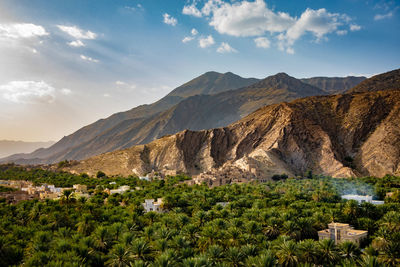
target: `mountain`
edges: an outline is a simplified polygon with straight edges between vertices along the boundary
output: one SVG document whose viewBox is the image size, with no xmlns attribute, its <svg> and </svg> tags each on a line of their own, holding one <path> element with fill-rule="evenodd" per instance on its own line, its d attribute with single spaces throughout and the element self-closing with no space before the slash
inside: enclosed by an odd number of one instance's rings
<svg viewBox="0 0 400 267">
<path fill-rule="evenodd" d="M 185 130 L 174 135 L 166 136 L 145 145 L 139 145 L 123 150 L 106 153 L 83 160 L 66 170 L 78 173 L 86 172 L 92 175 L 101 170 L 108 174 L 144 174 L 153 170 L 166 173 L 170 170 L 178 170 L 194 175 L 211 171 L 214 175 L 234 169 L 239 169 L 245 172 L 255 169 L 258 177 L 270 177 L 274 174 L 286 173 L 290 175 L 300 175 L 311 169 L 313 173 L 340 177 L 372 175 L 380 177 L 386 174 L 400 175 L 400 130 L 399 126 L 400 116 L 400 91 L 379 91 L 373 92 L 327 96 L 316 96 L 299 99 L 291 102 L 271 105 L 259 109 L 241 120 L 226 127 L 199 131 Z"/>
<path fill-rule="evenodd" d="M 258 81 L 258 79 L 252 78 L 244 78 L 229 72 L 224 74 L 215 72 L 208 72 L 176 88 L 167 95 L 158 101 L 152 104 L 139 106 L 127 111 L 114 114 L 105 119 L 101 119 L 92 124 L 82 128 L 70 135 L 64 137 L 54 145 L 46 149 L 41 149 L 29 154 L 17 154 L 0 160 L 0 162 L 13 162 L 36 164 L 54 162 L 64 159 L 68 151 L 87 142 L 108 131 L 124 121 L 123 125 L 138 123 L 170 108 L 184 99 L 197 94 L 210 94 L 243 87 Z"/>
<path fill-rule="evenodd" d="M 366 77 L 359 77 L 350 76 L 346 77 L 319 77 L 307 78 L 299 79 L 303 82 L 312 85 L 321 89 L 329 93 L 330 94 L 339 94 L 344 92 L 352 88 L 360 83 L 366 79 Z"/>
<path fill-rule="evenodd" d="M 378 91 L 385 90 L 400 90 L 400 69 L 395 69 L 397 70 L 390 71 L 382 74 L 376 75 L 362 82 L 358 85 L 351 89 L 347 91 L 347 93 L 366 92 Z"/>
<path fill-rule="evenodd" d="M 51 141 L 47 142 L 30 142 L 18 141 L 4 140 L 0 140 L 0 157 L 5 157 L 13 154 L 20 153 L 29 153 L 34 151 L 40 148 L 45 148 L 50 146 L 54 144 L 56 142 Z"/>
<path fill-rule="evenodd" d="M 216 72 L 212 71 L 204 74 L 192 80 L 173 90 L 173 91 L 167 95 L 171 97 L 175 96 L 184 97 L 188 97 L 196 95 L 205 95 L 203 94 L 211 95 L 242 87 L 244 87 L 257 82 L 260 79 L 250 78 L 245 79 L 231 72 L 228 72 L 223 74 Z"/>
<path fill-rule="evenodd" d="M 60 161 L 64 159 L 71 159 L 78 160 L 106 152 L 122 149 L 135 145 L 148 143 L 160 137 L 167 135 L 174 134 L 185 129 L 195 130 L 199 130 L 225 126 L 244 117 L 260 107 L 271 104 L 279 103 L 283 101 L 290 101 L 298 98 L 317 95 L 325 95 L 326 92 L 313 86 L 303 83 L 299 80 L 284 73 L 278 73 L 278 74 L 268 77 L 249 86 L 212 95 L 197 95 L 186 98 L 174 106 L 167 110 L 145 118 L 126 120 L 112 127 L 88 141 L 64 150 L 62 153 L 46 158 L 42 161 L 34 161 L 34 163 L 52 163 Z M 24 160 L 13 160 L 18 163 L 28 163 Z"/>
</svg>

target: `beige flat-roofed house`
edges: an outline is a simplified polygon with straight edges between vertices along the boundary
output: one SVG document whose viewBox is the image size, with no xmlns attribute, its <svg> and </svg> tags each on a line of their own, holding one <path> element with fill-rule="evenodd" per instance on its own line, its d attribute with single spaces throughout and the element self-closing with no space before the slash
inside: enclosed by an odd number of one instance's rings
<svg viewBox="0 0 400 267">
<path fill-rule="evenodd" d="M 328 239 L 334 240 L 336 245 L 337 244 L 346 241 L 350 241 L 359 244 L 361 240 L 367 237 L 368 233 L 368 231 L 360 230 L 356 230 L 352 228 L 349 224 L 339 223 L 331 222 L 333 223 L 328 224 L 328 229 L 318 231 L 319 240 Z"/>
</svg>

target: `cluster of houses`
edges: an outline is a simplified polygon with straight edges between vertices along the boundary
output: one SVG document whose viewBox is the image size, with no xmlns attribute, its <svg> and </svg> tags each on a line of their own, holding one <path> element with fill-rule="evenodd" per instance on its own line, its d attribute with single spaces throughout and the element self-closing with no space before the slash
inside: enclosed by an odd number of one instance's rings
<svg viewBox="0 0 400 267">
<path fill-rule="evenodd" d="M 236 183 L 238 184 L 242 183 L 246 183 L 254 181 L 260 181 L 255 173 L 253 168 L 247 171 L 240 168 L 230 166 L 229 168 L 225 168 L 220 170 L 214 170 L 205 172 L 193 177 L 193 179 L 184 182 L 189 185 L 193 185 L 197 184 L 200 185 L 204 183 L 208 185 L 209 187 L 213 187 Z"/>
<path fill-rule="evenodd" d="M 53 186 L 55 185 L 44 184 L 39 186 L 35 186 L 31 181 L 17 180 L 0 180 L 0 186 L 16 189 L 18 191 L 2 192 L 0 193 L 0 197 L 4 198 L 10 203 L 16 203 L 24 200 L 39 199 L 51 199 L 55 200 L 60 198 L 65 190 L 72 190 L 75 198 L 80 198 L 82 197 L 87 198 L 91 197 L 86 185 L 76 184 L 72 187 L 64 187 L 64 188 Z M 130 186 L 124 185 L 119 187 L 116 189 L 105 189 L 104 192 L 110 195 L 115 194 L 122 194 L 131 190 Z"/>
</svg>

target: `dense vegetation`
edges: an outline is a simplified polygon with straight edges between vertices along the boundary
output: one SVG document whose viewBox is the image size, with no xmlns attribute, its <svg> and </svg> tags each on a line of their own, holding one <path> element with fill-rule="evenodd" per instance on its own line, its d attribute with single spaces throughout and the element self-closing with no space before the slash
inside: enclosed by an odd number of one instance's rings
<svg viewBox="0 0 400 267">
<path fill-rule="evenodd" d="M 318 177 L 295 179 L 291 178 L 263 184 L 248 184 L 223 186 L 210 189 L 205 186 L 188 186 L 177 183 L 185 177 L 176 177 L 150 182 L 140 181 L 137 177 L 121 178 L 91 178 L 86 175 L 74 175 L 34 169 L 28 170 L 12 166 L 2 166 L 0 170 L 0 179 L 28 179 L 37 183 L 42 182 L 68 186 L 74 183 L 88 184 L 96 194 L 88 200 L 66 197 L 58 201 L 25 201 L 12 206 L 0 200 L 0 266 L 16 265 L 37 266 L 43 265 L 56 266 L 276 266 L 310 266 L 314 264 L 322 266 L 395 266 L 400 264 L 400 195 L 397 191 L 400 187 L 400 178 L 387 176 L 383 178 L 337 179 Z M 317 230 L 325 229 L 332 220 L 349 223 L 357 229 L 369 230 L 369 238 L 359 247 L 352 243 L 335 244 L 331 240 L 318 241 Z M 379 198 L 391 191 L 397 192 L 383 205 L 375 206 L 368 203 L 359 204 L 354 201 L 343 201 L 339 196 L 343 193 L 359 192 L 372 194 L 377 191 Z M 96 183 L 106 188 L 112 180 L 118 185 L 127 184 L 141 189 L 119 195 L 107 196 L 99 187 L 95 189 Z M 144 213 L 141 204 L 145 199 L 163 197 L 166 213 Z M 230 202 L 225 208 L 215 203 L 223 201 Z"/>
</svg>

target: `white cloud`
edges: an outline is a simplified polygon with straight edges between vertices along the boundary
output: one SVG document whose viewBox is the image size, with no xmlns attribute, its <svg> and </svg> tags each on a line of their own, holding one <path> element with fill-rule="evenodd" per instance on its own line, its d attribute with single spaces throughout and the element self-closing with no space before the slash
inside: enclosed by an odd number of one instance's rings
<svg viewBox="0 0 400 267">
<path fill-rule="evenodd" d="M 55 98 L 55 90 L 52 86 L 48 84 L 43 81 L 12 81 L 8 83 L 0 86 L 0 92 L 4 99 L 16 103 L 52 103 Z"/>
<path fill-rule="evenodd" d="M 122 81 L 116 81 L 115 84 L 119 86 L 127 85 L 126 84 L 126 83 Z"/>
<path fill-rule="evenodd" d="M 361 30 L 361 26 L 360 26 L 356 24 L 351 24 L 350 26 L 350 30 L 353 31 L 357 31 Z"/>
<path fill-rule="evenodd" d="M 176 26 L 177 24 L 177 19 L 173 17 L 166 13 L 164 13 L 163 16 L 164 20 L 163 21 L 164 23 L 169 25 Z"/>
<path fill-rule="evenodd" d="M 182 40 L 183 43 L 186 43 L 191 41 L 195 38 L 194 37 L 188 36 L 186 38 L 185 36 Z"/>
<path fill-rule="evenodd" d="M 110 94 L 106 93 L 102 95 L 104 96 L 102 97 L 107 97 L 107 98 L 111 96 Z"/>
<path fill-rule="evenodd" d="M 9 24 L 0 24 L 0 38 L 14 39 L 27 38 L 39 37 L 49 35 L 49 34 L 42 26 L 29 23 L 13 23 Z"/>
<path fill-rule="evenodd" d="M 291 26 L 295 20 L 286 13 L 279 12 L 275 13 L 267 8 L 265 2 L 261 0 L 257 0 L 253 2 L 243 1 L 234 3 L 214 2 L 209 7 L 205 6 L 206 13 L 210 12 L 211 19 L 209 24 L 215 28 L 220 33 L 235 36 L 256 36 L 264 34 L 266 32 L 280 32 L 285 30 Z"/>
<path fill-rule="evenodd" d="M 195 5 L 195 3 L 194 3 L 190 5 L 185 5 L 183 8 L 182 13 L 186 15 L 191 15 L 197 17 L 202 17 L 202 13 L 201 12 Z"/>
<path fill-rule="evenodd" d="M 264 48 L 269 48 L 270 46 L 270 42 L 268 38 L 264 37 L 257 37 L 259 38 L 255 38 L 254 41 L 257 47 Z"/>
<path fill-rule="evenodd" d="M 330 13 L 326 11 L 327 10 L 323 8 L 318 10 L 306 9 L 302 14 L 298 20 L 286 31 L 286 36 L 289 42 L 293 42 L 298 39 L 307 32 L 311 32 L 319 41 L 324 35 L 336 31 L 341 23 L 339 19 L 340 15 L 336 13 Z"/>
<path fill-rule="evenodd" d="M 76 47 L 85 47 L 85 45 L 82 41 L 78 40 L 74 41 L 72 41 L 68 43 L 69 46 Z"/>
<path fill-rule="evenodd" d="M 199 46 L 202 48 L 206 48 L 214 44 L 215 42 L 212 36 L 211 35 L 207 35 L 209 36 L 201 38 L 199 40 Z"/>
<path fill-rule="evenodd" d="M 62 90 L 61 88 L 61 93 L 64 95 L 68 95 L 72 94 L 72 91 L 71 90 L 67 88 L 63 88 Z"/>
<path fill-rule="evenodd" d="M 246 1 L 248 0 L 226 2 L 222 0 L 208 0 L 201 9 L 201 15 L 206 18 L 210 26 L 220 33 L 238 37 L 259 37 L 268 33 L 277 38 L 278 44 L 278 48 L 289 53 L 295 52 L 292 47 L 296 41 L 306 34 L 311 33 L 315 38 L 317 42 L 325 39 L 326 34 L 341 32 L 340 26 L 348 25 L 351 19 L 346 14 L 332 13 L 323 8 L 317 10 L 307 9 L 298 17 L 293 17 L 284 12 L 275 11 L 267 7 L 266 3 L 262 0 Z M 196 1 L 190 5 L 196 7 Z"/>
<path fill-rule="evenodd" d="M 199 33 L 198 32 L 194 27 L 191 31 L 191 33 L 194 37 L 195 36 Z"/>
<path fill-rule="evenodd" d="M 129 11 L 133 12 L 142 10 L 144 9 L 142 5 L 141 4 L 137 4 L 136 7 L 129 6 L 125 6 L 124 8 Z"/>
<path fill-rule="evenodd" d="M 295 52 L 293 48 L 289 47 L 286 49 L 286 53 L 290 54 L 294 54 Z"/>
<path fill-rule="evenodd" d="M 217 48 L 217 52 L 220 53 L 237 53 L 238 51 L 230 46 L 228 43 L 222 42 L 220 46 Z"/>
<path fill-rule="evenodd" d="M 80 58 L 83 60 L 95 63 L 98 63 L 99 61 L 100 60 L 94 59 L 92 58 L 84 55 L 80 55 Z"/>
<path fill-rule="evenodd" d="M 377 14 L 374 16 L 374 20 L 376 21 L 390 18 L 393 16 L 393 12 L 389 12 L 385 14 Z"/>
<path fill-rule="evenodd" d="M 346 30 L 339 30 L 335 33 L 338 35 L 345 35 L 349 32 Z"/>
<path fill-rule="evenodd" d="M 61 25 L 57 25 L 57 26 L 60 30 L 77 39 L 95 39 L 97 38 L 97 34 L 93 32 L 89 31 L 85 31 L 76 26 L 69 26 Z"/>
</svg>

